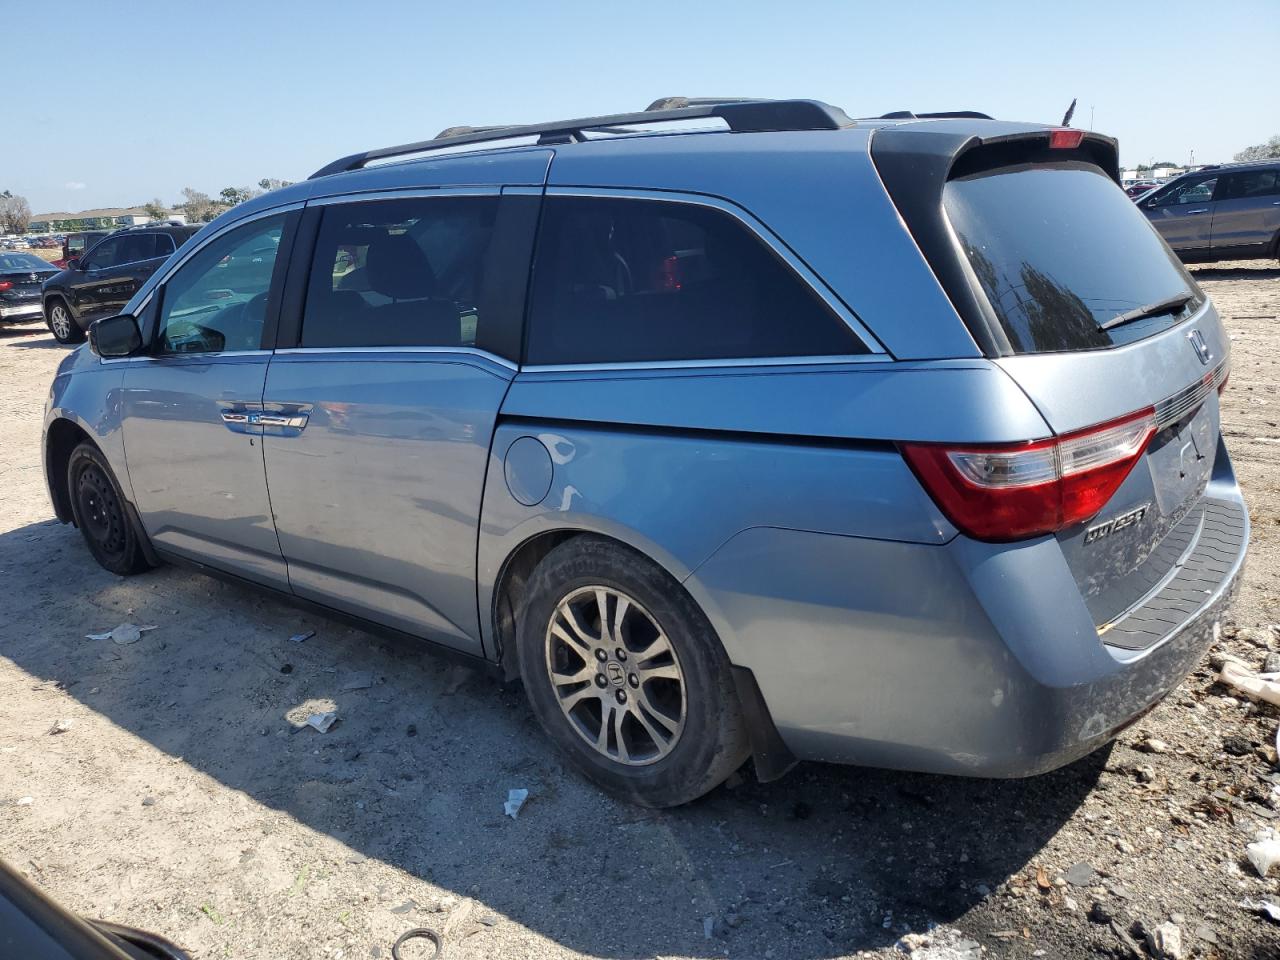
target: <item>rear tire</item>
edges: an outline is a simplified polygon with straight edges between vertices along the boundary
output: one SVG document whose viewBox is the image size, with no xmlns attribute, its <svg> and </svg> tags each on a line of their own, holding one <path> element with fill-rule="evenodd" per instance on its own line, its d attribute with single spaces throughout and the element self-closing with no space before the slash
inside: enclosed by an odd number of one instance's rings
<svg viewBox="0 0 1280 960">
<path fill-rule="evenodd" d="M 83 342 L 86 337 L 85 331 L 81 330 L 63 299 L 59 297 L 52 297 L 45 303 L 45 317 L 48 328 L 58 342 L 69 345 Z"/>
<path fill-rule="evenodd" d="M 93 444 L 84 441 L 73 449 L 68 462 L 68 493 L 75 523 L 81 532 L 91 553 L 100 565 L 112 573 L 125 576 L 142 572 L 150 567 L 143 552 L 138 532 L 134 527 L 123 494 L 105 458 Z"/>
<path fill-rule="evenodd" d="M 681 585 L 647 558 L 615 542 L 583 535 L 559 545 L 543 559 L 532 575 L 517 627 L 517 653 L 526 693 L 539 723 L 580 772 L 610 793 L 646 807 L 671 807 L 693 800 L 722 783 L 749 756 L 749 741 L 727 657 L 708 620 Z"/>
</svg>

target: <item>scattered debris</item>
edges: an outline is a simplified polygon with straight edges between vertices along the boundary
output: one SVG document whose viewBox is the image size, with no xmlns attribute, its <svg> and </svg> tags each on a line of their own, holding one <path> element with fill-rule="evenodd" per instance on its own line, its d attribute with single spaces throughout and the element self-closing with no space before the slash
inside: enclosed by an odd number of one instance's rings
<svg viewBox="0 0 1280 960">
<path fill-rule="evenodd" d="M 25 796 L 20 798 L 16 802 L 16 806 L 31 806 L 34 802 L 34 798 L 30 796 Z"/>
<path fill-rule="evenodd" d="M 284 663 L 280 668 L 280 672 L 287 675 L 292 673 L 294 668 L 292 664 L 288 663 Z"/>
<path fill-rule="evenodd" d="M 1268 833 L 1259 838 L 1256 842 L 1247 845 L 1246 850 L 1247 857 L 1261 877 L 1266 877 L 1273 866 L 1280 864 L 1280 841 Z"/>
<path fill-rule="evenodd" d="M 407 726 L 406 731 L 406 737 L 416 737 L 418 732 L 416 725 L 411 723 Z"/>
<path fill-rule="evenodd" d="M 1144 960 L 1145 955 L 1143 950 L 1129 933 L 1121 925 L 1117 920 L 1113 919 L 1109 924 L 1109 928 L 1125 949 L 1131 960 Z"/>
<path fill-rule="evenodd" d="M 315 636 L 315 631 L 313 630 L 293 635 L 289 637 L 289 641 L 295 643 L 301 643 Z"/>
<path fill-rule="evenodd" d="M 1221 682 L 1239 691 L 1257 699 L 1276 705 L 1280 705 L 1280 674 L 1263 674 L 1257 673 L 1236 658 L 1224 659 L 1219 678 Z"/>
<path fill-rule="evenodd" d="M 416 902 L 412 900 L 409 900 L 396 907 L 390 908 L 390 913 L 398 915 L 405 915 L 417 908 Z"/>
<path fill-rule="evenodd" d="M 980 960 L 985 949 L 977 942 L 967 937 L 960 931 L 954 928 L 936 927 L 926 932 L 908 933 L 895 943 L 894 948 L 914 960 Z"/>
<path fill-rule="evenodd" d="M 1240 906 L 1247 910 L 1261 914 L 1276 923 L 1280 923 L 1280 903 L 1270 898 L 1266 898 L 1256 901 L 1247 899 L 1240 902 Z"/>
<path fill-rule="evenodd" d="M 1178 926 L 1170 922 L 1158 924 L 1153 930 L 1147 931 L 1147 943 L 1153 955 L 1161 960 L 1182 960 L 1183 954 L 1181 931 Z"/>
<path fill-rule="evenodd" d="M 1239 757 L 1247 755 L 1253 752 L 1253 744 L 1248 738 L 1238 735 L 1231 735 L 1223 738 L 1223 750 L 1230 755 Z"/>
<path fill-rule="evenodd" d="M 156 801 L 154 797 L 150 796 L 146 796 L 141 800 L 141 805 L 145 807 L 150 807 L 155 805 Z"/>
<path fill-rule="evenodd" d="M 1144 765 L 1137 768 L 1135 772 L 1139 782 L 1144 783 L 1153 783 L 1156 779 L 1156 774 L 1154 768 L 1149 765 Z"/>
<path fill-rule="evenodd" d="M 47 731 L 48 735 L 58 735 L 69 731 L 74 726 L 74 720 L 63 718 L 56 721 L 54 725 Z"/>
<path fill-rule="evenodd" d="M 374 685 L 374 679 L 371 671 L 362 671 L 351 674 L 340 686 L 340 690 L 344 691 L 352 691 L 370 688 Z"/>
<path fill-rule="evenodd" d="M 142 633 L 157 629 L 156 625 L 138 626 L 131 623 L 123 623 L 107 632 L 86 635 L 86 639 L 98 641 L 110 640 L 119 645 L 127 645 L 137 642 L 141 637 Z"/>
<path fill-rule="evenodd" d="M 488 914 L 477 919 L 477 922 L 483 926 L 488 927 L 495 927 L 501 922 L 499 917 L 493 914 Z"/>
<path fill-rule="evenodd" d="M 1261 671 L 1262 674 L 1280 673 L 1280 652 L 1269 652 L 1264 659 Z"/>
<path fill-rule="evenodd" d="M 530 791 L 522 789 L 509 789 L 508 799 L 504 802 L 504 810 L 505 814 L 513 819 L 517 818 L 518 814 L 528 797 Z"/>
<path fill-rule="evenodd" d="M 1114 914 L 1108 905 L 1100 901 L 1096 901 L 1091 904 L 1087 917 L 1090 921 L 1095 923 L 1102 924 L 1110 923 L 1114 918 Z"/>
<path fill-rule="evenodd" d="M 1195 933 L 1195 937 L 1199 940 L 1212 944 L 1217 944 L 1219 939 L 1214 929 L 1205 924 L 1201 924 L 1196 927 Z"/>
<path fill-rule="evenodd" d="M 1165 754 L 1170 752 L 1170 746 L 1165 742 L 1155 738 L 1145 738 L 1137 744 L 1137 749 L 1143 752 L 1154 754 Z"/>
<path fill-rule="evenodd" d="M 433 960 L 441 955 L 443 948 L 443 939 L 440 934 L 429 928 L 414 928 L 399 936 L 392 946 L 391 952 L 393 960 L 404 960 L 401 950 L 402 945 L 414 940 L 424 940 L 430 942 L 434 948 L 434 952 L 423 956 L 421 960 Z"/>
<path fill-rule="evenodd" d="M 308 716 L 304 725 L 309 726 L 321 733 L 327 733 L 336 721 L 337 717 L 336 710 L 324 713 L 314 713 Z"/>
<path fill-rule="evenodd" d="M 1095 884 L 1097 877 L 1097 872 L 1088 862 L 1078 862 L 1064 872 L 1063 876 L 1067 883 L 1076 887 L 1087 887 Z"/>
</svg>

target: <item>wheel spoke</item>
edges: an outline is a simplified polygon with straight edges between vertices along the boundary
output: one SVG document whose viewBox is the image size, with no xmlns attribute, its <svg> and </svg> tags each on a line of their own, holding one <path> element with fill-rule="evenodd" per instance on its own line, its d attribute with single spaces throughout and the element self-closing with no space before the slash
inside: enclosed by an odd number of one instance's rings
<svg viewBox="0 0 1280 960">
<path fill-rule="evenodd" d="M 673 736 L 678 732 L 682 724 L 680 720 L 674 720 L 662 711 L 658 710 L 649 698 L 642 684 L 640 689 L 636 691 L 637 711 L 644 711 L 650 716 Z"/>
<path fill-rule="evenodd" d="M 623 733 L 623 722 L 628 714 L 626 710 L 622 709 L 614 709 L 613 714 L 613 726 L 618 749 L 618 755 L 620 760 L 625 763 L 630 763 L 630 754 L 626 745 Z"/>
<path fill-rule="evenodd" d="M 589 686 L 574 692 L 560 699 L 560 705 L 562 709 L 566 714 L 570 713 L 573 709 L 581 703 L 590 699 L 599 697 L 596 690 L 593 686 Z"/>
<path fill-rule="evenodd" d="M 673 655 L 672 648 L 668 639 L 664 633 L 659 633 L 647 648 L 639 653 L 636 658 L 637 664 L 641 670 L 648 670 L 645 664 L 664 655 Z"/>
<path fill-rule="evenodd" d="M 680 681 L 682 677 L 680 670 L 675 664 L 668 664 L 650 668 L 640 667 L 641 680 L 666 679 Z"/>
<path fill-rule="evenodd" d="M 631 713 L 646 731 L 653 742 L 654 746 L 659 750 L 660 754 L 665 754 L 670 748 L 673 736 L 671 732 L 660 733 L 659 731 L 646 715 L 645 711 L 638 704 L 633 707 Z"/>
<path fill-rule="evenodd" d="M 619 647 L 625 647 L 625 643 L 622 628 L 623 622 L 630 606 L 630 599 L 619 594 L 616 605 L 612 633 L 613 639 Z"/>
<path fill-rule="evenodd" d="M 562 604 L 557 610 L 558 614 L 569 622 L 569 630 L 553 619 L 549 631 L 563 641 L 585 661 L 589 661 L 592 656 L 592 650 L 590 645 L 579 632 L 576 619 L 567 606 Z"/>
<path fill-rule="evenodd" d="M 616 707 L 611 701 L 601 699 L 601 711 L 602 715 L 600 728 L 596 742 L 596 747 L 599 752 L 608 755 L 608 737 Z"/>
<path fill-rule="evenodd" d="M 586 682 L 592 682 L 596 673 L 596 669 L 591 663 L 587 663 L 584 667 L 571 674 L 562 673 L 557 671 L 550 672 L 554 686 L 561 687 Z"/>
</svg>

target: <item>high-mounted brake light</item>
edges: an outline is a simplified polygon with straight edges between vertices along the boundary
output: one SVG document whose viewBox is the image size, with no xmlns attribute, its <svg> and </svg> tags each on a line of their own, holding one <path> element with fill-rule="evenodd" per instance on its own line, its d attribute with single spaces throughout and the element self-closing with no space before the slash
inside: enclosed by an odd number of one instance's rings
<svg viewBox="0 0 1280 960">
<path fill-rule="evenodd" d="M 1053 149 L 1075 149 L 1079 147 L 1084 137 L 1084 131 L 1076 129 L 1056 129 L 1051 131 L 1049 146 Z"/>
<path fill-rule="evenodd" d="M 924 443 L 900 444 L 906 460 L 939 507 L 957 528 L 978 540 L 1005 542 L 1055 532 L 1092 518 L 1106 505 L 1140 458 L 1157 427 L 1153 408 L 1125 417 L 1056 438 L 1016 444 L 964 446 Z"/>
</svg>

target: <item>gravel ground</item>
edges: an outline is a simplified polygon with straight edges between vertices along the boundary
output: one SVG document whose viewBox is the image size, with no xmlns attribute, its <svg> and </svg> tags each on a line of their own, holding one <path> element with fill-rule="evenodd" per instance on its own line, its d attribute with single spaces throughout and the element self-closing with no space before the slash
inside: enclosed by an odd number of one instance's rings
<svg viewBox="0 0 1280 960">
<path fill-rule="evenodd" d="M 1252 960 L 1280 957 L 1280 927 L 1240 907 L 1241 899 L 1280 894 L 1280 879 L 1259 879 L 1243 852 L 1256 831 L 1277 821 L 1276 710 L 1232 698 L 1207 663 L 1117 744 L 1066 769 L 1024 782 L 973 781 L 806 764 L 778 783 L 757 785 L 749 773 L 697 803 L 672 812 L 643 811 L 607 799 L 568 771 L 538 731 L 520 691 L 274 600 L 171 567 L 125 581 L 97 568 L 73 529 L 52 522 L 39 464 L 40 420 L 47 384 L 63 352 L 40 327 L 0 332 L 0 580 L 0 854 L 72 910 L 162 932 L 203 958 L 386 958 L 397 934 L 423 924 L 445 932 L 449 958 L 650 957 L 831 958 L 908 952 L 922 960 L 976 957 L 1129 957 L 1125 942 L 1164 922 L 1179 927 L 1183 955 Z M 1271 264 L 1218 264 L 1195 270 L 1228 322 L 1236 348 L 1223 422 L 1255 523 L 1245 585 L 1217 648 L 1257 664 L 1280 646 L 1280 463 L 1280 271 Z M 83 639 L 124 621 L 157 626 L 131 646 Z M 341 720 L 326 735 L 294 725 L 307 710 L 336 706 Z M 531 791 L 517 820 L 502 814 L 509 788 Z M 365 671 L 374 685 L 344 690 Z"/>
</svg>

